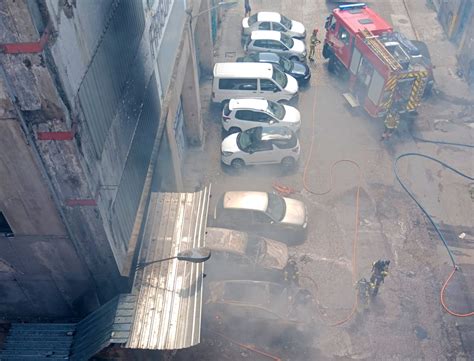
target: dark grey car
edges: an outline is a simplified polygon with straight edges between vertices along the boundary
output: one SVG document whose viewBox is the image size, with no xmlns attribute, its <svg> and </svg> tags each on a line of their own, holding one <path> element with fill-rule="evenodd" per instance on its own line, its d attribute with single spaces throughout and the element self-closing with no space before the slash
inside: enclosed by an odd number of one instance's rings
<svg viewBox="0 0 474 361">
<path fill-rule="evenodd" d="M 308 82 L 311 76 L 311 72 L 309 66 L 301 61 L 295 60 L 291 60 L 285 57 L 283 57 L 275 53 L 267 52 L 261 52 L 259 53 L 250 53 L 243 57 L 237 58 L 236 62 L 254 62 L 269 63 L 273 64 L 276 68 L 292 76 L 297 80 L 300 85 Z"/>
</svg>

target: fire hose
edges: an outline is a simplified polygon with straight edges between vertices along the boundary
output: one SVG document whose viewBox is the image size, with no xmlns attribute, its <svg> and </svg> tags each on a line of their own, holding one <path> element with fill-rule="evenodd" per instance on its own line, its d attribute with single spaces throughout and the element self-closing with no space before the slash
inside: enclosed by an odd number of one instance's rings
<svg viewBox="0 0 474 361">
<path fill-rule="evenodd" d="M 394 163 L 394 171 L 397 179 L 401 186 L 420 209 L 425 216 L 427 217 L 447 251 L 451 261 L 453 268 L 450 274 L 442 286 L 440 293 L 440 301 L 442 306 L 447 313 L 453 316 L 460 317 L 467 317 L 474 316 L 474 311 L 466 313 L 459 313 L 451 310 L 448 306 L 445 300 L 445 294 L 447 286 L 456 272 L 459 268 L 449 247 L 446 240 L 437 225 L 420 202 L 416 198 L 411 190 L 404 183 L 399 176 L 397 164 L 400 159 L 408 157 L 419 157 L 433 161 L 439 164 L 445 168 L 458 175 L 469 180 L 474 181 L 474 177 L 467 175 L 438 159 L 424 154 L 412 152 L 414 153 L 405 153 L 398 156 Z M 473 147 L 472 145 L 437 141 L 433 141 L 421 140 L 430 143 L 450 145 L 452 146 Z"/>
</svg>

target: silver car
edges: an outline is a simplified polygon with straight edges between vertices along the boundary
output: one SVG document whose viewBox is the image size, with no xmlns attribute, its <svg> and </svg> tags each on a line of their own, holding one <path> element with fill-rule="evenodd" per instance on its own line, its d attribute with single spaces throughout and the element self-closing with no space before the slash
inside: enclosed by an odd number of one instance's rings
<svg viewBox="0 0 474 361">
<path fill-rule="evenodd" d="M 253 31 L 247 40 L 244 46 L 244 50 L 247 52 L 272 52 L 286 57 L 292 60 L 296 60 L 305 61 L 307 53 L 305 43 L 300 40 L 292 38 L 283 33 L 275 31 Z"/>
<path fill-rule="evenodd" d="M 220 227 L 253 232 L 260 235 L 285 242 L 287 244 L 298 243 L 305 240 L 308 221 L 307 209 L 303 202 L 292 198 L 282 197 L 277 194 L 267 192 L 249 191 L 230 191 L 224 193 L 220 198 L 215 208 L 211 225 L 215 227 Z"/>
</svg>

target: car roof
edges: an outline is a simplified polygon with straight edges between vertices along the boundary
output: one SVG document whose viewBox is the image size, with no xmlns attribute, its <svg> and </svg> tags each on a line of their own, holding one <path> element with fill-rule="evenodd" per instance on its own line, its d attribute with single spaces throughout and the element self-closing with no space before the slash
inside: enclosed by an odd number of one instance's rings
<svg viewBox="0 0 474 361">
<path fill-rule="evenodd" d="M 264 21 L 280 22 L 281 20 L 281 16 L 279 13 L 275 12 L 269 12 L 261 11 L 263 12 L 258 12 L 257 17 L 257 21 L 261 22 Z"/>
<path fill-rule="evenodd" d="M 262 127 L 262 130 L 260 139 L 263 140 L 288 140 L 292 139 L 295 135 L 293 131 L 286 127 Z"/>
<path fill-rule="evenodd" d="M 278 54 L 270 52 L 260 52 L 262 53 L 257 53 L 260 62 L 265 62 L 265 61 L 278 63 L 280 59 L 280 57 Z"/>
<path fill-rule="evenodd" d="M 264 111 L 268 108 L 268 101 L 264 99 L 244 98 L 242 99 L 231 99 L 229 102 L 229 109 L 231 110 L 244 109 L 253 109 L 257 110 Z"/>
<path fill-rule="evenodd" d="M 246 249 L 248 241 L 248 237 L 247 233 L 228 229 L 213 227 L 207 227 L 206 231 L 205 242 L 206 247 L 208 247 L 212 250 L 221 251 L 226 251 L 242 255 L 245 254 Z"/>
<path fill-rule="evenodd" d="M 273 66 L 268 63 L 232 62 L 226 63 L 216 63 L 214 67 L 213 72 L 214 77 L 237 78 L 244 78 L 271 77 L 273 73 Z"/>
<path fill-rule="evenodd" d="M 251 32 L 251 39 L 254 40 L 281 40 L 281 32 L 270 30 L 256 30 Z"/>
<path fill-rule="evenodd" d="M 263 212 L 267 210 L 268 204 L 268 195 L 266 192 L 246 191 L 230 191 L 224 193 L 223 198 L 223 207 L 229 209 L 244 209 L 261 211 Z"/>
</svg>

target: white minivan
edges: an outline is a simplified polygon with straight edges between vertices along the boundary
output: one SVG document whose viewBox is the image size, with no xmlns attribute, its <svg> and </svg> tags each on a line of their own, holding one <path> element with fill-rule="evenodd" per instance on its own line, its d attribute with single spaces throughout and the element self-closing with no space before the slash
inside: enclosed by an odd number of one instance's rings
<svg viewBox="0 0 474 361">
<path fill-rule="evenodd" d="M 216 63 L 214 67 L 213 76 L 212 101 L 216 103 L 225 103 L 234 98 L 262 98 L 275 101 L 289 100 L 295 97 L 298 92 L 298 84 L 295 78 L 282 72 L 269 63 L 251 63 L 232 62 L 228 63 Z"/>
</svg>

